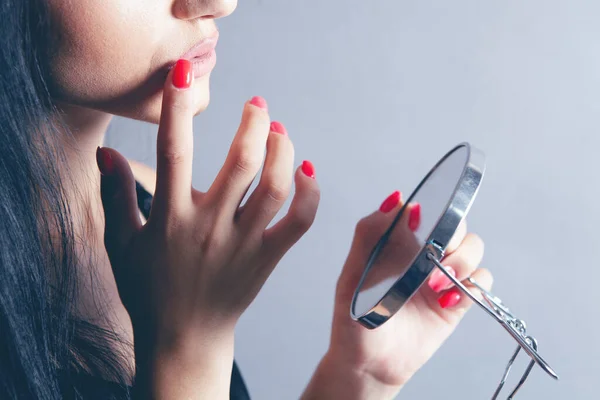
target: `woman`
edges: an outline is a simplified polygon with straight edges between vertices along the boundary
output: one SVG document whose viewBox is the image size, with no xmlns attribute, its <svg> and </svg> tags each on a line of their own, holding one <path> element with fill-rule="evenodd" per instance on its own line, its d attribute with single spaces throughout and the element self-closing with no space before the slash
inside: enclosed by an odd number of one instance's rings
<svg viewBox="0 0 600 400">
<path fill-rule="evenodd" d="M 209 77 L 215 61 L 214 47 L 218 36 L 215 20 L 233 13 L 237 2 L 222 0 L 3 0 L 2 5 L 0 73 L 0 130 L 3 145 L 0 160 L 1 265 L 0 270 L 0 397 L 29 399 L 90 398 L 245 398 L 246 390 L 233 360 L 234 326 L 283 255 L 311 227 L 320 197 L 314 167 L 306 160 L 294 173 L 293 146 L 282 123 L 271 121 L 266 101 L 258 96 L 244 104 L 241 123 L 222 170 L 206 194 L 192 189 L 192 117 L 203 110 L 209 101 Z M 401 205 L 400 192 L 394 192 L 375 212 L 361 220 L 337 286 L 331 342 L 302 397 L 306 399 L 332 399 L 393 398 L 455 328 L 469 304 L 440 272 L 433 274 L 428 285 L 387 324 L 371 332 L 349 319 L 349 303 L 369 251 Z M 157 171 L 127 160 L 113 149 L 99 148 L 113 114 L 158 124 Z M 461 280 L 471 275 L 489 289 L 492 276 L 477 267 L 483 254 L 483 243 L 463 226 L 452 242 L 444 264 Z M 296 193 L 285 218 L 266 229 L 290 193 L 293 180 Z M 241 201 L 260 168 L 265 147 L 268 152 L 258 186 L 241 209 Z M 413 208 L 411 226 L 419 219 Z"/>
</svg>

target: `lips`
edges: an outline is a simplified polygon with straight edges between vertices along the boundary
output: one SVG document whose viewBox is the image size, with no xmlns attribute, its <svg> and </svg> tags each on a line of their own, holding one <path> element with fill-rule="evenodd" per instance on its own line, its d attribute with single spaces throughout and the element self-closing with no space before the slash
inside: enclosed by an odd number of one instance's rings
<svg viewBox="0 0 600 400">
<path fill-rule="evenodd" d="M 192 62 L 193 64 L 194 77 L 197 78 L 201 77 L 209 73 L 214 67 L 216 63 L 216 54 L 215 49 L 219 36 L 219 32 L 215 30 L 214 33 L 197 43 L 177 59 L 170 61 L 165 72 L 168 74 L 176 64 L 179 59 L 185 59 Z"/>
<path fill-rule="evenodd" d="M 192 61 L 195 59 L 202 59 L 210 56 L 215 49 L 219 36 L 219 32 L 215 31 L 212 35 L 205 38 L 196 44 L 179 58 L 184 59 Z"/>
<path fill-rule="evenodd" d="M 185 59 L 191 61 L 201 61 L 212 56 L 219 39 L 219 31 L 215 31 L 214 33 L 206 37 L 197 43 L 193 46 L 176 60 L 170 62 L 166 70 L 169 71 L 177 64 L 177 60 Z"/>
</svg>

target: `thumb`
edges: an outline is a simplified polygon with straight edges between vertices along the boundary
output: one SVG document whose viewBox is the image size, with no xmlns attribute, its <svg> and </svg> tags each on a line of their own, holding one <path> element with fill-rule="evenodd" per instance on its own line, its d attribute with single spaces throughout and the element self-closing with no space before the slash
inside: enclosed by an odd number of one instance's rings
<svg viewBox="0 0 600 400">
<path fill-rule="evenodd" d="M 104 236 L 105 246 L 111 261 L 118 257 L 130 241 L 134 234 L 140 230 L 142 225 L 137 206 L 137 200 L 134 177 L 128 162 L 120 153 L 113 149 L 98 147 L 96 155 L 97 161 L 101 174 L 101 195 L 105 216 L 105 232 Z"/>
</svg>

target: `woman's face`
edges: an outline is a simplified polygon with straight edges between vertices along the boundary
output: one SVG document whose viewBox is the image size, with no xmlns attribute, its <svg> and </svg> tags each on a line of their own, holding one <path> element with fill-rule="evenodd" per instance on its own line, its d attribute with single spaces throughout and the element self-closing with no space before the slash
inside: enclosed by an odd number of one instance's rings
<svg viewBox="0 0 600 400">
<path fill-rule="evenodd" d="M 53 25 L 53 43 L 50 64 L 52 95 L 60 102 L 91 108 L 117 115 L 155 123 L 159 122 L 162 96 L 162 88 L 169 69 L 174 63 L 200 41 L 215 35 L 217 29 L 214 20 L 231 14 L 236 7 L 237 0 L 48 0 Z M 197 102 L 197 112 L 203 111 L 209 101 L 209 76 L 205 66 L 212 65 L 214 59 L 197 62 L 204 65 L 202 76 L 196 75 L 194 86 Z"/>
</svg>

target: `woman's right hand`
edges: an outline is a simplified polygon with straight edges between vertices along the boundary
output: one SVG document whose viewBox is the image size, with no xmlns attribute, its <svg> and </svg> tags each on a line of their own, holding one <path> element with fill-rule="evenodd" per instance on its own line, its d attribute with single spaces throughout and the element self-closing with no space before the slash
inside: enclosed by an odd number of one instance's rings
<svg viewBox="0 0 600 400">
<path fill-rule="evenodd" d="M 126 159 L 113 149 L 98 148 L 98 164 L 102 173 L 101 191 L 106 220 L 105 245 L 113 270 L 121 299 L 131 318 L 135 337 L 136 363 L 139 367 L 140 346 L 159 357 L 176 358 L 206 359 L 219 341 L 233 340 L 233 329 L 242 312 L 249 306 L 278 262 L 294 243 L 300 239 L 313 222 L 319 201 L 319 191 L 311 164 L 306 162 L 294 172 L 294 151 L 292 143 L 281 124 L 270 121 L 265 101 L 259 97 L 245 103 L 241 123 L 223 167 L 208 191 L 203 193 L 192 188 L 193 129 L 192 120 L 194 115 L 193 74 L 187 61 L 179 61 L 169 74 L 164 87 L 162 111 L 157 140 L 157 182 L 150 217 L 144 225 L 140 219 L 137 203 L 134 178 Z M 294 175 L 296 191 L 288 213 L 272 227 L 268 226 L 288 197 Z M 266 147 L 266 156 L 259 184 L 244 205 L 239 206 L 262 165 Z M 177 87 L 173 82 L 173 76 L 184 78 L 191 86 Z M 190 393 L 184 390 L 176 396 Z"/>
</svg>

